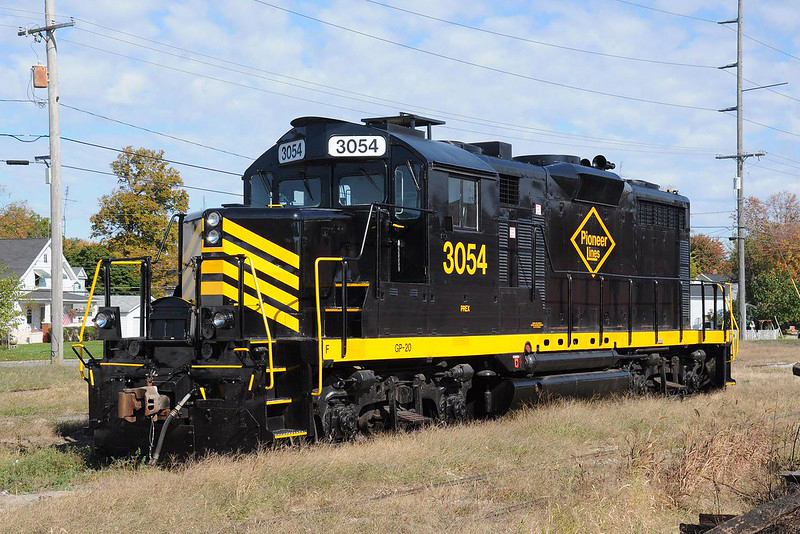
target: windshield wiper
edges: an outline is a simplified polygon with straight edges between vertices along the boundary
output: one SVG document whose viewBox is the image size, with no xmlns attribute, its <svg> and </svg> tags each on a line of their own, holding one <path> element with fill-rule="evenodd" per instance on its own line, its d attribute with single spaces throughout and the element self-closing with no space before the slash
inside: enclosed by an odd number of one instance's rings
<svg viewBox="0 0 800 534">
<path fill-rule="evenodd" d="M 375 181 L 372 176 L 368 174 L 366 170 L 362 167 L 360 167 L 359 170 L 369 181 L 375 188 L 375 189 L 379 189 L 378 185 Z"/>
<path fill-rule="evenodd" d="M 411 163 L 410 160 L 406 160 L 406 165 L 408 169 L 415 184 L 417 191 L 421 191 L 421 187 L 417 177 L 414 171 Z"/>
<path fill-rule="evenodd" d="M 311 191 L 310 185 L 305 173 L 301 173 L 303 174 L 301 175 L 303 180 L 304 186 L 312 202 L 316 201 L 315 200 Z"/>
</svg>

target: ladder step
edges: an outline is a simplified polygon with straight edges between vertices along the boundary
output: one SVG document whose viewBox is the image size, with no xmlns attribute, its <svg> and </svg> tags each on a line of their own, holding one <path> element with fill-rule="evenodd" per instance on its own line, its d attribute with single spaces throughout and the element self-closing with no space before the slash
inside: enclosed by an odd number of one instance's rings
<svg viewBox="0 0 800 534">
<path fill-rule="evenodd" d="M 340 307 L 326 307 L 324 311 L 327 312 L 340 312 L 342 311 L 342 307 L 338 306 Z M 356 307 L 348 307 L 347 310 L 349 312 L 362 312 L 363 310 L 362 308 Z"/>
<path fill-rule="evenodd" d="M 370 286 L 370 282 L 348 282 L 347 285 L 348 288 L 359 287 L 368 287 Z M 335 285 L 335 287 L 342 287 L 342 283 L 338 282 Z"/>
<path fill-rule="evenodd" d="M 268 406 L 277 405 L 288 404 L 292 403 L 292 399 L 290 398 L 277 398 L 273 399 L 270 399 L 266 401 L 266 405 Z"/>
<path fill-rule="evenodd" d="M 272 432 L 274 439 L 283 439 L 288 438 L 306 436 L 308 432 L 304 430 L 286 429 L 280 429 Z"/>
</svg>

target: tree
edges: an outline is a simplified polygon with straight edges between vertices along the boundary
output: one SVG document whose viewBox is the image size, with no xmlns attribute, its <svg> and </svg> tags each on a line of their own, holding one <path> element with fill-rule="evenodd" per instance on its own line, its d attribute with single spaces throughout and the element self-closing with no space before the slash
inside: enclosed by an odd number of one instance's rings
<svg viewBox="0 0 800 534">
<path fill-rule="evenodd" d="M 690 247 L 691 251 L 690 262 L 691 277 L 694 278 L 700 274 L 730 274 L 730 264 L 724 247 L 720 241 L 712 238 L 704 234 L 697 234 L 690 237 Z"/>
<path fill-rule="evenodd" d="M 92 284 L 98 261 L 114 256 L 110 249 L 102 244 L 80 239 L 64 239 L 64 256 L 76 272 L 82 266 L 88 277 L 88 284 Z M 115 266 L 111 271 L 111 286 L 113 294 L 138 294 L 140 285 L 140 279 L 133 267 L 127 266 Z M 104 294 L 101 275 L 100 274 L 95 291 L 96 294 Z"/>
<path fill-rule="evenodd" d="M 5 340 L 17 322 L 19 314 L 15 309 L 15 305 L 21 295 L 21 286 L 19 278 L 8 272 L 5 266 L 0 263 L 0 340 Z"/>
<path fill-rule="evenodd" d="M 776 315 L 780 321 L 797 321 L 800 317 L 800 298 L 795 288 L 800 270 L 800 201 L 795 194 L 784 191 L 772 195 L 764 201 L 751 196 L 745 201 L 744 222 L 747 232 L 745 243 L 746 282 L 748 289 L 748 302 L 756 305 L 756 317 L 772 319 Z"/>
<path fill-rule="evenodd" d="M 118 186 L 111 194 L 100 197 L 100 211 L 90 218 L 92 225 L 92 237 L 100 237 L 103 243 L 115 256 L 126 257 L 155 256 L 171 216 L 174 212 L 185 212 L 188 208 L 188 194 L 179 187 L 183 185 L 179 172 L 162 161 L 164 152 L 140 148 L 127 147 L 110 166 L 118 178 Z M 173 228 L 159 264 L 153 266 L 153 294 L 166 294 L 165 289 L 176 285 L 177 228 Z"/>
<path fill-rule="evenodd" d="M 12 202 L 0 208 L 0 238 L 44 238 L 50 236 L 50 227 L 49 218 L 40 216 L 29 207 L 25 201 L 20 202 Z"/>
</svg>

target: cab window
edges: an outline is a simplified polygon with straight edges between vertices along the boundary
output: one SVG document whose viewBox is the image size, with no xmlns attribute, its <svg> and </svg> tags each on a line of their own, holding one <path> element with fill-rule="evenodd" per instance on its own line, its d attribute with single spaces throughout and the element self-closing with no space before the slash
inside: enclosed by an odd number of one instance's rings
<svg viewBox="0 0 800 534">
<path fill-rule="evenodd" d="M 416 219 L 421 215 L 422 201 L 423 197 L 422 188 L 421 165 L 408 162 L 397 165 L 394 170 L 394 192 L 395 216 L 399 219 Z"/>
<path fill-rule="evenodd" d="M 286 179 L 280 182 L 277 187 L 278 201 L 282 206 L 303 207 L 310 207 L 319 206 L 321 201 L 322 196 L 321 179 L 313 177 L 299 178 Z"/>
<path fill-rule="evenodd" d="M 338 178 L 338 201 L 341 206 L 365 205 L 383 202 L 385 198 L 385 194 L 384 177 L 382 173 L 370 172 L 364 170 L 360 170 L 355 173 L 343 175 Z"/>
<path fill-rule="evenodd" d="M 448 214 L 452 219 L 454 228 L 478 231 L 479 219 L 479 206 L 478 181 L 474 180 L 450 176 L 448 180 Z"/>
</svg>

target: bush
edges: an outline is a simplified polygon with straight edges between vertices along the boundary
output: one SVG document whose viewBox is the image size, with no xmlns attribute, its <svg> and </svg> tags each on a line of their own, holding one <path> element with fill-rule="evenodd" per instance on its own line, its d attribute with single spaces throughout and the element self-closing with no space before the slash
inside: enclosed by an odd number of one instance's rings
<svg viewBox="0 0 800 534">
<path fill-rule="evenodd" d="M 79 340 L 80 328 L 70 327 L 68 328 L 64 328 L 63 339 L 66 342 L 76 342 Z M 97 328 L 94 326 L 87 325 L 84 331 L 83 341 L 92 341 L 98 339 Z"/>
</svg>

